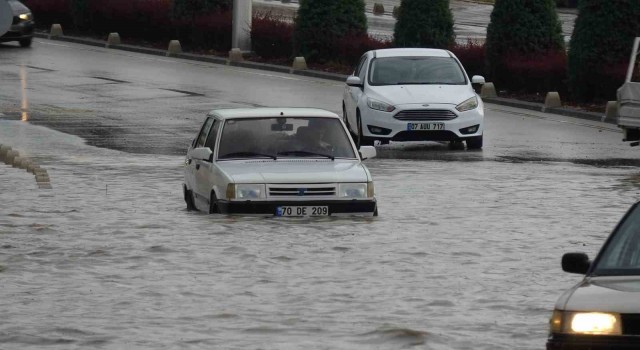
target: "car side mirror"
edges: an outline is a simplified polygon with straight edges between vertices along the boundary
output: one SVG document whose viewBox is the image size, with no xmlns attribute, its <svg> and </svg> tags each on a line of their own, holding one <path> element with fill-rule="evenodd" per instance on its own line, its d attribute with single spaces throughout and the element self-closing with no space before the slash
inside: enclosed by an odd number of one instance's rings
<svg viewBox="0 0 640 350">
<path fill-rule="evenodd" d="M 349 86 L 358 87 L 362 88 L 363 86 L 362 80 L 357 76 L 349 76 L 346 81 L 346 84 Z"/>
<path fill-rule="evenodd" d="M 486 83 L 484 76 L 476 75 L 472 77 L 472 84 L 477 84 L 482 85 Z"/>
<path fill-rule="evenodd" d="M 565 253 L 562 258 L 562 268 L 565 272 L 581 274 L 586 274 L 591 264 L 589 260 L 588 255 L 584 253 Z"/>
<path fill-rule="evenodd" d="M 377 154 L 374 146 L 361 146 L 359 150 L 360 155 L 362 159 L 363 160 L 368 159 L 375 158 Z"/>
<path fill-rule="evenodd" d="M 200 147 L 193 149 L 191 152 L 191 157 L 199 160 L 203 160 L 208 161 L 210 160 L 213 153 L 209 147 Z"/>
</svg>

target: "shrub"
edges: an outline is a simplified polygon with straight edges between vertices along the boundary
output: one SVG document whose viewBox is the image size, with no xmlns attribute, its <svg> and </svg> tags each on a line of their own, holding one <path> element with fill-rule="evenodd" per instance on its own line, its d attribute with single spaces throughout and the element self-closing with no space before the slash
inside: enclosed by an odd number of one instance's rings
<svg viewBox="0 0 640 350">
<path fill-rule="evenodd" d="M 501 87 L 513 92 L 538 93 L 544 94 L 549 91 L 557 91 L 564 95 L 567 91 L 566 84 L 567 68 L 567 58 L 565 52 L 554 50 L 534 55 L 524 54 L 513 54 L 508 56 L 505 61 L 505 65 L 501 68 L 505 74 L 511 78 L 499 87 Z"/>
<path fill-rule="evenodd" d="M 225 12 L 231 10 L 233 0 L 173 0 L 172 13 L 174 18 L 179 19 L 190 19 L 195 20 L 196 17 L 214 12 Z"/>
<path fill-rule="evenodd" d="M 485 47 L 488 66 L 488 76 L 500 87 L 505 86 L 513 77 L 505 71 L 504 67 L 508 63 L 507 58 L 522 57 L 528 56 L 537 57 L 542 53 L 546 55 L 553 51 L 564 51 L 564 41 L 555 7 L 555 0 L 496 0 L 491 16 L 491 20 L 487 30 L 487 38 Z"/>
<path fill-rule="evenodd" d="M 485 51 L 484 44 L 469 39 L 465 44 L 455 44 L 449 49 L 458 57 L 470 78 L 474 75 L 479 75 L 486 76 L 485 69 Z"/>
<path fill-rule="evenodd" d="M 629 59 L 634 37 L 640 36 L 640 1 L 612 0 L 605 1 L 593 0 L 581 0 L 579 6 L 579 12 L 570 44 L 569 59 L 569 87 L 572 98 L 578 101 L 607 100 L 615 99 L 617 89 L 623 83 Z"/>
<path fill-rule="evenodd" d="M 399 14 L 399 10 L 400 10 L 399 6 L 394 6 L 392 13 L 392 16 L 397 19 Z"/>
<path fill-rule="evenodd" d="M 71 4 L 71 0 L 23 0 L 23 3 L 31 10 L 38 25 L 48 27 L 54 23 L 58 23 L 65 27 L 72 25 L 73 22 L 70 14 Z"/>
<path fill-rule="evenodd" d="M 388 48 L 392 47 L 392 42 L 374 38 L 368 35 L 355 35 L 351 34 L 343 37 L 338 41 L 337 55 L 336 56 L 338 63 L 344 64 L 350 66 L 355 66 L 359 61 L 362 55 L 366 52 L 372 50 Z"/>
<path fill-rule="evenodd" d="M 373 14 L 376 15 L 382 15 L 385 13 L 385 9 L 383 5 L 384 4 L 379 3 L 375 3 L 373 7 Z"/>
<path fill-rule="evenodd" d="M 364 11 L 365 7 L 364 0 L 300 0 L 298 12 L 295 22 L 294 36 L 296 55 L 303 55 L 308 62 L 319 61 L 326 61 L 333 58 L 337 40 L 346 35 L 367 35 L 367 20 Z"/>
<path fill-rule="evenodd" d="M 252 49 L 257 55 L 266 59 L 281 58 L 289 58 L 292 56 L 293 46 L 292 42 L 293 34 L 293 24 L 280 17 L 275 17 L 269 13 L 253 15 L 251 31 L 251 37 Z"/>
<path fill-rule="evenodd" d="M 453 17 L 449 7 L 449 0 L 402 0 L 394 30 L 395 45 L 399 47 L 424 47 L 447 48 L 454 42 Z"/>
</svg>

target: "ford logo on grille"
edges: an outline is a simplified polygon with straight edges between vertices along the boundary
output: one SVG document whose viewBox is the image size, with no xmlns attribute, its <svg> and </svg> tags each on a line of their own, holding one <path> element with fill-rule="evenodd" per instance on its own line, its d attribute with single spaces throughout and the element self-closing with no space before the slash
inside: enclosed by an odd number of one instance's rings
<svg viewBox="0 0 640 350">
<path fill-rule="evenodd" d="M 304 196 L 306 191 L 306 189 L 305 188 L 301 188 L 299 189 L 298 190 L 298 196 Z"/>
</svg>

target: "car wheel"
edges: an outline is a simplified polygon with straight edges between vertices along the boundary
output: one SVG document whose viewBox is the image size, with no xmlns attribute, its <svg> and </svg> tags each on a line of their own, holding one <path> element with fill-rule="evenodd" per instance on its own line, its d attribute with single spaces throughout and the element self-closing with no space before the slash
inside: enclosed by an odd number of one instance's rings
<svg viewBox="0 0 640 350">
<path fill-rule="evenodd" d="M 356 116 L 357 122 L 357 128 L 358 132 L 357 139 L 357 146 L 359 149 L 362 145 L 363 146 L 373 145 L 373 140 L 367 137 L 363 136 L 362 126 L 361 115 L 360 117 L 360 112 L 358 111 Z"/>
<path fill-rule="evenodd" d="M 187 190 L 186 185 L 183 185 L 183 193 L 186 204 L 187 211 L 192 211 L 196 209 L 193 199 L 193 195 L 191 191 Z"/>
<path fill-rule="evenodd" d="M 217 203 L 217 197 L 214 191 L 211 191 L 210 201 L 209 214 L 215 214 L 219 213 L 219 209 Z"/>
<path fill-rule="evenodd" d="M 377 204 L 374 210 L 373 215 L 375 217 L 379 216 L 378 215 L 378 211 Z"/>
<path fill-rule="evenodd" d="M 21 47 L 30 47 L 32 43 L 32 38 L 27 38 L 29 39 L 25 39 L 19 40 L 19 43 Z"/>
<path fill-rule="evenodd" d="M 466 140 L 466 144 L 468 149 L 482 149 L 483 145 L 483 135 L 481 135 L 479 136 L 470 138 Z"/>
</svg>

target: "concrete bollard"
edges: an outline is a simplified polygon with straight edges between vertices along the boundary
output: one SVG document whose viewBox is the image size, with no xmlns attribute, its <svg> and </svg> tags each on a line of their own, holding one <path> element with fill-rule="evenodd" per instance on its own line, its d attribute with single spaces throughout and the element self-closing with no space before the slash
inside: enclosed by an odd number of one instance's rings
<svg viewBox="0 0 640 350">
<path fill-rule="evenodd" d="M 484 98 L 493 98 L 497 97 L 496 89 L 495 88 L 494 84 L 490 82 L 486 82 L 486 83 L 482 85 L 481 92 L 481 97 Z"/>
<path fill-rule="evenodd" d="M 9 165 L 13 164 L 15 158 L 18 157 L 19 157 L 19 152 L 18 152 L 14 150 L 10 150 L 6 155 L 5 158 L 5 163 Z"/>
<path fill-rule="evenodd" d="M 27 158 L 22 158 L 22 160 L 21 161 L 16 163 L 16 167 L 20 169 L 26 169 L 29 164 L 30 164 L 30 160 Z"/>
<path fill-rule="evenodd" d="M 303 57 L 295 57 L 292 66 L 292 70 L 306 70 L 308 69 L 305 58 Z"/>
<path fill-rule="evenodd" d="M 19 156 L 15 156 L 17 157 L 14 157 L 11 163 L 11 166 L 14 168 L 19 168 L 19 164 L 21 164 L 23 160 L 23 158 Z"/>
<path fill-rule="evenodd" d="M 60 24 L 52 24 L 50 32 L 48 38 L 51 39 L 52 37 L 59 36 L 64 36 L 62 28 Z"/>
<path fill-rule="evenodd" d="M 228 58 L 230 62 L 240 62 L 244 61 L 243 55 L 241 50 L 238 48 L 232 48 L 229 52 L 229 56 Z"/>
<path fill-rule="evenodd" d="M 46 174 L 42 175 L 36 175 L 35 178 L 37 183 L 48 182 L 50 182 L 50 179 L 48 175 Z"/>
<path fill-rule="evenodd" d="M 180 42 L 177 40 L 171 40 L 168 47 L 167 51 L 166 56 L 171 56 L 177 54 L 182 53 L 182 50 Z"/>
<path fill-rule="evenodd" d="M 546 96 L 544 105 L 544 109 L 551 108 L 557 108 L 562 107 L 560 96 L 558 92 L 548 92 Z"/>
<path fill-rule="evenodd" d="M 121 40 L 119 34 L 120 33 L 110 33 L 108 36 L 106 46 L 106 48 L 108 48 L 112 45 L 119 45 L 121 44 Z"/>
<path fill-rule="evenodd" d="M 38 166 L 35 166 L 32 172 L 35 175 L 48 175 L 47 170 L 42 168 Z"/>
<path fill-rule="evenodd" d="M 605 119 L 611 120 L 615 120 L 617 118 L 618 114 L 618 105 L 617 101 L 608 101 L 606 107 L 605 115 Z"/>
<path fill-rule="evenodd" d="M 27 166 L 25 168 L 26 171 L 30 173 L 33 173 L 33 170 L 37 165 L 32 162 L 28 162 Z"/>
<path fill-rule="evenodd" d="M 11 146 L 3 145 L 1 146 L 0 147 L 0 161 L 3 162 L 5 161 L 6 156 L 8 152 L 12 150 Z"/>
</svg>

